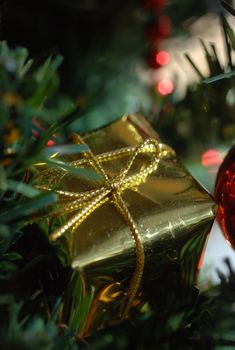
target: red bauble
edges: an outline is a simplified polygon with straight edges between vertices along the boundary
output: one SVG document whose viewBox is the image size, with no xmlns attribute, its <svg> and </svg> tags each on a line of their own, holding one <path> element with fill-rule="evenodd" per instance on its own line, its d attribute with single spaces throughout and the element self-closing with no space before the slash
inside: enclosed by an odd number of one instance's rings
<svg viewBox="0 0 235 350">
<path fill-rule="evenodd" d="M 235 147 L 234 145 L 225 158 L 219 170 L 217 177 L 215 189 L 215 196 L 219 204 L 219 208 L 217 218 L 225 237 L 235 249 Z"/>
</svg>

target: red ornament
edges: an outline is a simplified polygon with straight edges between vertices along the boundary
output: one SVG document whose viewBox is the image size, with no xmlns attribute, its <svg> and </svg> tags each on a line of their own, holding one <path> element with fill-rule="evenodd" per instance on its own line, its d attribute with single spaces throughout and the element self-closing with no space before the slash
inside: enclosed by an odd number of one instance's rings
<svg viewBox="0 0 235 350">
<path fill-rule="evenodd" d="M 219 170 L 217 177 L 215 189 L 215 197 L 218 201 L 219 207 L 217 218 L 225 237 L 235 249 L 235 147 L 234 145 L 225 158 Z"/>
</svg>

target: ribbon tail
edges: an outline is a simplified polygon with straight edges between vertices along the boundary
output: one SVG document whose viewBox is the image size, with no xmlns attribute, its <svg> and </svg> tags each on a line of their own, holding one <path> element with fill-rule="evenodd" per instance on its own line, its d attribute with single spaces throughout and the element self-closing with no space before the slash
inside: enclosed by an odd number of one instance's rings
<svg viewBox="0 0 235 350">
<path fill-rule="evenodd" d="M 114 203 L 116 207 L 120 213 L 130 229 L 132 237 L 135 243 L 136 257 L 136 264 L 135 269 L 129 284 L 127 292 L 128 300 L 127 305 L 126 305 L 122 315 L 123 320 L 128 314 L 132 304 L 136 296 L 140 286 L 144 270 L 145 260 L 145 255 L 143 243 L 142 243 L 139 232 L 129 211 L 125 203 L 120 195 L 114 193 Z"/>
</svg>

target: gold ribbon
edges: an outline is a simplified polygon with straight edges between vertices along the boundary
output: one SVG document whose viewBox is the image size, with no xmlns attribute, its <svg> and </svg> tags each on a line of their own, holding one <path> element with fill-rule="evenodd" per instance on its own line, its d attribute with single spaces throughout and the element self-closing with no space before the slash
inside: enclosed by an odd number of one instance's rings
<svg viewBox="0 0 235 350">
<path fill-rule="evenodd" d="M 136 146 L 128 147 L 98 155 L 94 155 L 90 149 L 84 153 L 84 158 L 70 163 L 71 166 L 78 167 L 88 165 L 92 166 L 96 172 L 102 176 L 104 185 L 97 189 L 88 191 L 84 193 L 59 190 L 53 190 L 50 186 L 44 185 L 37 186 L 41 189 L 57 193 L 62 201 L 62 207 L 53 214 L 57 215 L 77 211 L 68 221 L 49 235 L 50 241 L 55 241 L 69 229 L 73 232 L 82 224 L 87 217 L 105 202 L 110 201 L 116 208 L 123 218 L 129 228 L 135 244 L 136 262 L 136 266 L 128 287 L 127 294 L 128 300 L 122 318 L 126 317 L 135 298 L 139 289 L 144 271 L 145 259 L 144 247 L 137 227 L 131 214 L 127 206 L 122 197 L 122 193 L 127 189 L 130 189 L 144 183 L 149 175 L 157 170 L 160 160 L 175 157 L 175 151 L 166 145 L 161 143 L 154 139 L 147 139 Z M 121 170 L 119 174 L 112 178 L 109 177 L 103 168 L 102 163 L 119 159 L 127 156 L 130 157 L 125 167 Z M 141 154 L 147 154 L 152 155 L 152 161 L 147 165 L 144 163 L 139 172 L 128 176 L 129 172 L 137 157 Z M 40 175 L 48 179 L 52 177 L 57 178 L 61 172 L 55 169 L 49 169 Z M 78 144 L 84 144 L 82 138 L 74 133 L 71 137 L 72 142 Z"/>
</svg>

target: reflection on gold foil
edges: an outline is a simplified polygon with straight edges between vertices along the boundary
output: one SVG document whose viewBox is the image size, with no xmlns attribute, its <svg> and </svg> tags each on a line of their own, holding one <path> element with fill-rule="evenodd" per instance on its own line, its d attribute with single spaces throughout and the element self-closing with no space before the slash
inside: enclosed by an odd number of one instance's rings
<svg viewBox="0 0 235 350">
<path fill-rule="evenodd" d="M 115 299 L 122 294 L 123 294 L 123 291 L 120 290 L 121 286 L 121 284 L 117 282 L 115 282 L 103 289 L 99 296 L 99 300 L 105 303 L 107 303 Z"/>
</svg>

